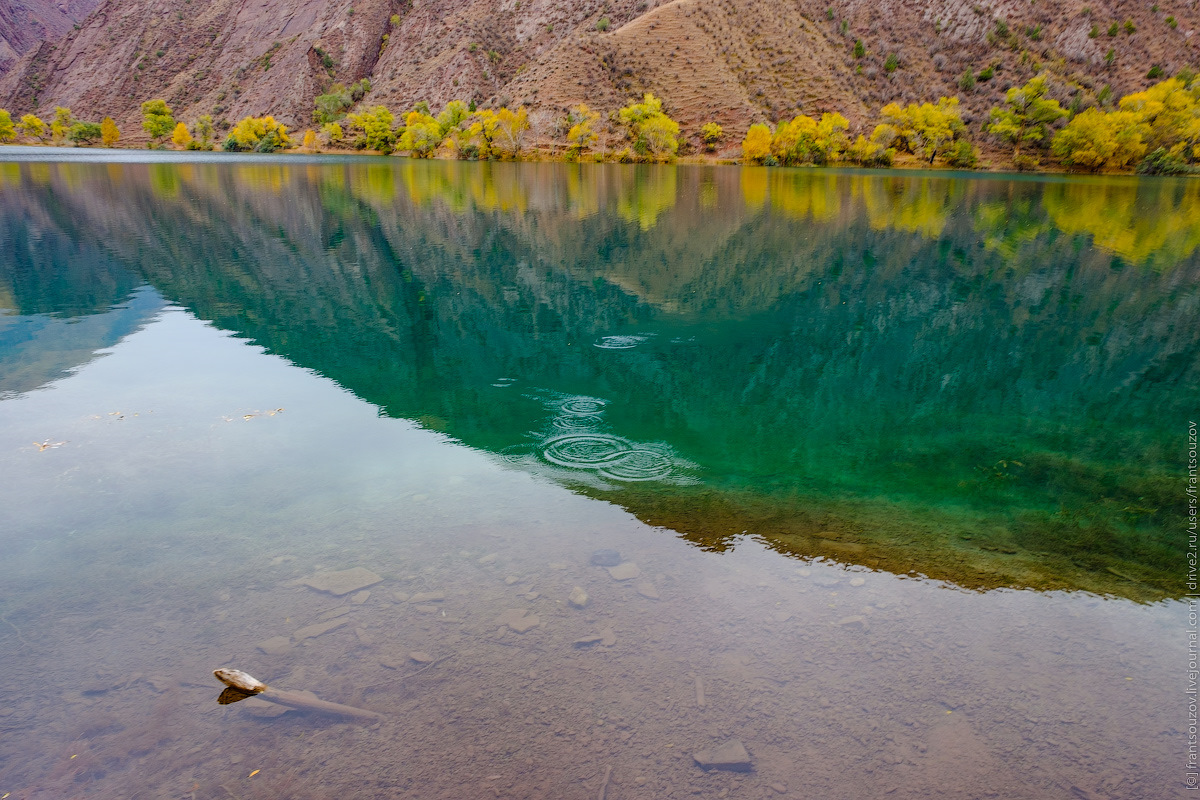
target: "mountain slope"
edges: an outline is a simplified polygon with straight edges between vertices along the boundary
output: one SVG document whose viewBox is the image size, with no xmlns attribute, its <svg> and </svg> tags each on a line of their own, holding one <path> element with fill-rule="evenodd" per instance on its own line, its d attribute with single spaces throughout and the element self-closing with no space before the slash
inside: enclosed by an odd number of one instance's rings
<svg viewBox="0 0 1200 800">
<path fill-rule="evenodd" d="M 15 65 L 21 56 L 34 48 L 43 40 L 56 41 L 68 32 L 75 23 L 82 21 L 97 4 L 98 0 L 5 0 L 0 6 L 0 76 Z"/>
<path fill-rule="evenodd" d="M 370 77 L 373 89 L 364 101 L 401 112 L 422 99 L 436 109 L 452 98 L 530 106 L 539 134 L 550 133 L 565 107 L 583 101 L 608 113 L 646 90 L 655 92 L 689 133 L 710 119 L 728 127 L 733 142 L 753 122 L 838 109 L 859 129 L 867 129 L 881 105 L 961 94 L 967 123 L 980 123 L 1009 86 L 1022 83 L 1041 68 L 1052 72 L 1052 92 L 1065 103 L 1094 104 L 1105 85 L 1117 96 L 1148 86 L 1152 64 L 1171 74 L 1186 66 L 1200 66 L 1197 0 L 1177 0 L 1157 6 L 1102 0 L 1086 5 L 1076 0 L 977 0 L 583 0 L 572 4 L 541 0 L 264 0 L 253 6 L 241 0 L 105 0 L 77 30 L 69 30 L 55 46 L 43 41 L 0 81 L 0 105 L 16 112 L 67 105 L 82 117 L 115 116 L 130 140 L 140 133 L 138 106 L 143 100 L 163 96 L 186 122 L 206 112 L 229 124 L 248 114 L 273 114 L 294 128 L 311 125 L 312 99 L 334 82 Z M 958 85 L 967 70 L 980 78 L 970 91 Z M 866 54 L 855 59 L 855 40 L 862 40 Z"/>
</svg>

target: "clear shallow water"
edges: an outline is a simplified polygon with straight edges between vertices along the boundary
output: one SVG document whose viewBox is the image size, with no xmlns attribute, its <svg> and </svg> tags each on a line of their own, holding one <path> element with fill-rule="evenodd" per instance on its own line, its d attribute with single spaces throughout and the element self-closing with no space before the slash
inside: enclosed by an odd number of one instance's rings
<svg viewBox="0 0 1200 800">
<path fill-rule="evenodd" d="M 1183 689 L 1181 541 L 1183 441 L 1196 386 L 1196 190 L 1192 183 L 1115 181 L 1044 182 L 698 168 L 640 169 L 323 160 L 215 161 L 202 163 L 0 164 L 0 240 L 6 256 L 0 287 L 0 464 L 4 498 L 0 789 L 22 796 L 371 797 L 595 797 L 610 766 L 608 797 L 729 796 L 861 796 L 1168 797 L 1182 781 L 1182 722 L 1169 712 Z M 211 668 L 226 666 L 388 715 L 377 728 L 216 704 Z M 318 571 L 363 566 L 385 578 L 360 605 L 296 583 Z M 750 775 L 700 772 L 690 754 L 732 736 L 744 741 L 756 764 Z M 620 581 L 588 561 L 596 548 L 617 548 L 642 574 Z M 524 635 L 499 622 L 514 607 L 540 618 Z M 311 639 L 294 635 L 323 617 L 351 622 Z M 566 603 L 575 585 L 592 595 L 584 610 Z M 611 628 L 615 644 L 574 646 Z"/>
</svg>

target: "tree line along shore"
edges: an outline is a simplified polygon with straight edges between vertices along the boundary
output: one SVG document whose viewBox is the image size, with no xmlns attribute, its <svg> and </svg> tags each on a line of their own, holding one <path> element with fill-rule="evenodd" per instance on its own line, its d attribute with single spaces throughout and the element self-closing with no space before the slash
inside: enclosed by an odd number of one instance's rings
<svg viewBox="0 0 1200 800">
<path fill-rule="evenodd" d="M 751 125 L 740 145 L 739 164 L 776 166 L 847 164 L 866 167 L 919 166 L 971 169 L 980 168 L 979 143 L 1003 152 L 1004 165 L 1023 171 L 1135 171 L 1140 174 L 1200 175 L 1200 80 L 1193 70 L 1184 70 L 1144 90 L 1090 108 L 1065 108 L 1048 95 L 1046 76 L 1040 75 L 1010 90 L 977 131 L 970 131 L 960 115 L 958 97 L 941 97 L 936 103 L 884 104 L 871 132 L 852 138 L 848 118 L 835 112 Z M 296 135 L 272 117 L 246 117 L 220 131 L 209 114 L 186 123 L 161 98 L 142 102 L 142 127 L 151 148 L 269 153 L 282 151 L 402 153 L 414 158 L 622 162 L 667 162 L 695 156 L 715 160 L 718 149 L 734 146 L 721 126 L 711 121 L 694 133 L 702 144 L 698 153 L 666 111 L 662 100 L 650 93 L 607 116 L 581 103 L 565 111 L 545 137 L 533 142 L 529 115 L 525 107 L 482 108 L 456 99 L 435 114 L 423 101 L 398 119 L 387 107 L 363 102 L 371 89 L 368 79 L 347 86 L 337 84 L 314 100 L 313 126 Z M 61 105 L 48 122 L 29 112 L 14 120 L 9 111 L 0 108 L 0 143 L 119 146 L 122 132 L 110 116 L 97 123 L 78 119 Z"/>
</svg>

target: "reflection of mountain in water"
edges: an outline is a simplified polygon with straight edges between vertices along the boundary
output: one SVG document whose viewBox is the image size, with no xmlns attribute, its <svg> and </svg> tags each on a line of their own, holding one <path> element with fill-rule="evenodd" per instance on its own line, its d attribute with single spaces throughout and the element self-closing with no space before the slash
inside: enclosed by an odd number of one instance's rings
<svg viewBox="0 0 1200 800">
<path fill-rule="evenodd" d="M 144 324 L 163 305 L 160 297 L 149 288 L 136 289 L 142 280 L 108 256 L 104 243 L 87 230 L 88 220 L 74 218 L 70 210 L 46 196 L 43 203 L 19 203 L 17 191 L 0 180 L 4 208 L 0 217 L 0 307 L 0 394 L 25 392 L 40 387 L 95 357 L 96 351 L 109 347 Z M 20 176 L 20 170 L 13 164 L 3 166 L 3 174 Z M 33 173 L 49 181 L 44 165 Z"/>
<path fill-rule="evenodd" d="M 374 164 L 65 166 L 12 198 L 26 216 L 47 219 L 45 236 L 89 240 L 155 286 L 165 297 L 337 381 L 393 416 L 410 418 L 615 502 L 715 549 L 744 531 L 762 535 L 782 550 L 943 577 L 967 586 L 1086 587 L 1144 598 L 1179 591 L 1166 533 L 1177 523 L 1187 388 L 1197 385 L 1195 185 L 1171 182 L 1095 184 L 1087 196 L 1102 195 L 1120 212 L 1144 227 L 1124 239 L 1068 219 L 1074 184 L 715 168 L 660 169 L 400 162 Z M 572 422 L 553 404 L 588 397 L 604 409 Z M 1193 238 L 1150 247 L 1162 228 Z M 672 480 L 630 480 L 640 469 Z"/>
</svg>

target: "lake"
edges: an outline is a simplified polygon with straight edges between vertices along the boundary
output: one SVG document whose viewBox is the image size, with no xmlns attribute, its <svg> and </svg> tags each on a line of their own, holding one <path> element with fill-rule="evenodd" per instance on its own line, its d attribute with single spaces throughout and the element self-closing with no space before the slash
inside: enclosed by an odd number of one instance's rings
<svg viewBox="0 0 1200 800">
<path fill-rule="evenodd" d="M 1200 181 L 716 167 L 475 163 L 374 158 L 234 156 L 1 147 L 0 169 L 0 791 L 16 798 L 865 798 L 1182 798 L 1187 777 L 1188 462 L 1200 377 Z M 374 723 L 250 699 L 220 705 L 216 667 L 241 668 L 271 686 L 382 714 Z"/>
</svg>

